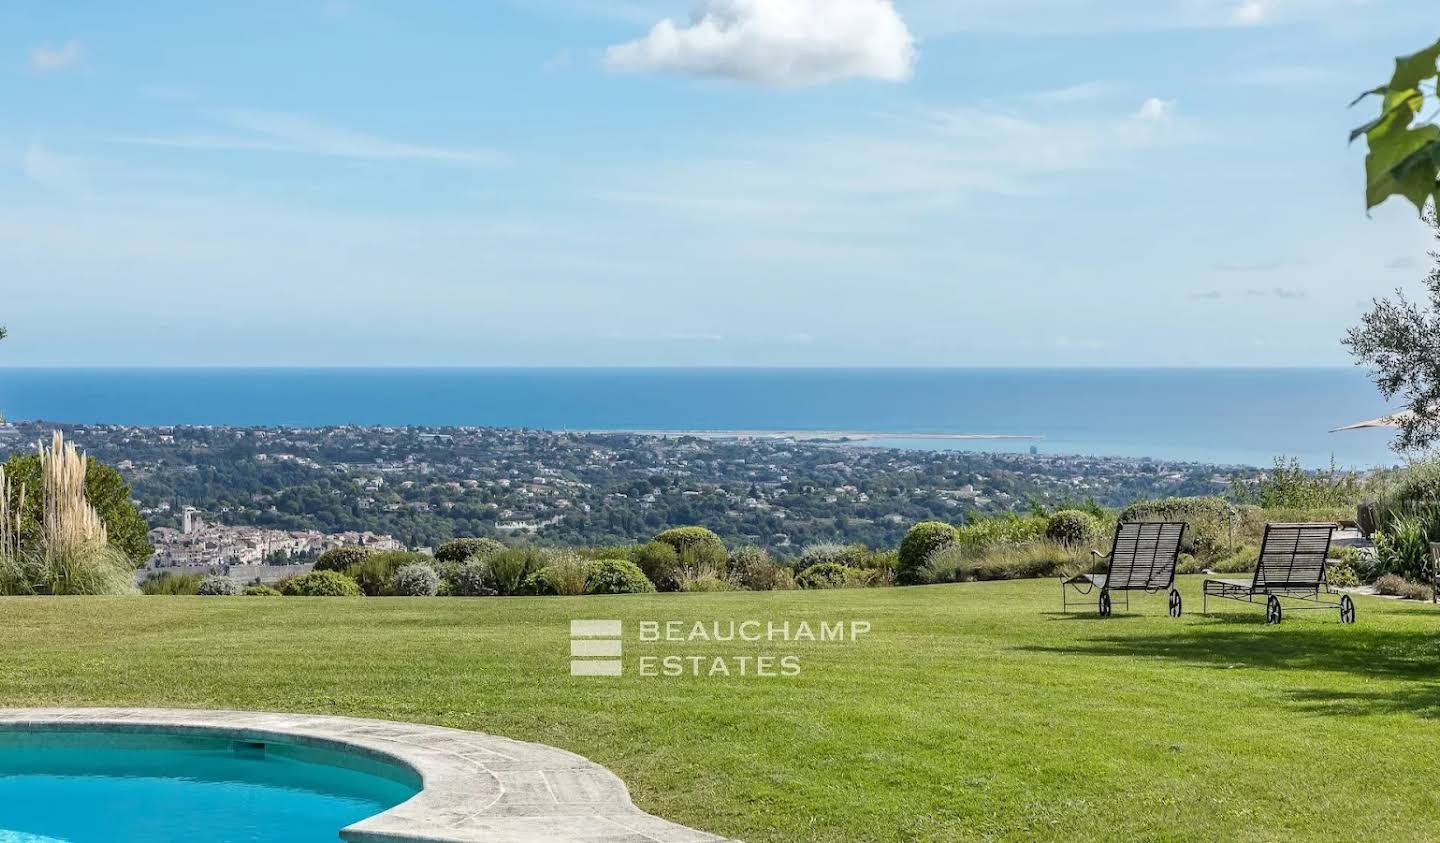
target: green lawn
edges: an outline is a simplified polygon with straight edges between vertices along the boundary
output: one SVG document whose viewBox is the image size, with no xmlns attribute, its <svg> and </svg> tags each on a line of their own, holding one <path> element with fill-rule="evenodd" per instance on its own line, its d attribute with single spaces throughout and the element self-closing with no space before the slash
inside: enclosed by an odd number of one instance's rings
<svg viewBox="0 0 1440 843">
<path fill-rule="evenodd" d="M 1362 598 L 1357 625 L 1342 628 L 1331 613 L 1295 613 L 1277 628 L 1262 625 L 1260 610 L 1231 604 L 1223 616 L 1168 619 L 1161 599 L 1138 600 L 1129 617 L 1061 616 L 1053 580 L 859 591 L 458 600 L 132 597 L 0 599 L 0 705 L 140 705 L 287 710 L 378 717 L 474 729 L 569 748 L 613 769 L 628 782 L 639 805 L 666 818 L 750 841 L 1045 839 L 1440 839 L 1440 613 L 1425 605 Z M 622 678 L 572 678 L 567 674 L 570 618 L 626 619 L 626 655 L 797 653 L 803 670 L 796 678 L 651 678 L 634 675 L 633 660 Z M 874 629 L 860 644 L 642 645 L 631 635 L 638 620 L 866 620 Z M 1199 612 L 1199 579 L 1183 582 L 1188 609 Z"/>
</svg>

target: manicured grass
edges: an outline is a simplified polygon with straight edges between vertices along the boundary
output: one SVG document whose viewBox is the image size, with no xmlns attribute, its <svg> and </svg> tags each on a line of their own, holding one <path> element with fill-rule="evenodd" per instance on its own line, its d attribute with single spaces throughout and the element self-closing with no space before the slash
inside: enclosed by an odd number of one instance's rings
<svg viewBox="0 0 1440 843">
<path fill-rule="evenodd" d="M 1222 616 L 1168 619 L 1160 599 L 1140 600 L 1129 617 L 1060 616 L 1054 580 L 860 591 L 518 599 L 45 598 L 0 600 L 0 704 L 226 707 L 372 716 L 474 729 L 561 746 L 605 764 L 625 779 L 642 807 L 677 821 L 751 841 L 1046 839 L 1440 840 L 1440 613 L 1425 605 L 1361 598 L 1358 624 L 1343 628 L 1330 613 L 1295 613 L 1278 627 L 1263 626 L 1259 609 L 1222 605 Z M 638 644 L 637 621 L 869 620 L 874 631 L 858 644 Z M 635 675 L 633 657 L 645 654 L 753 654 L 798 653 L 802 672 L 795 678 L 648 678 Z M 567 675 L 571 618 L 620 618 L 626 621 L 627 676 L 575 679 Z M 1198 577 L 1182 583 L 1190 612 L 1200 610 Z"/>
</svg>

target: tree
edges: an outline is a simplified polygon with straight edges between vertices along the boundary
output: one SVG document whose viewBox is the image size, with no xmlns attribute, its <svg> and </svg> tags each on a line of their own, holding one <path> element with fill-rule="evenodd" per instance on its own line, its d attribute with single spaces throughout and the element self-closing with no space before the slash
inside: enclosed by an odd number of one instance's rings
<svg viewBox="0 0 1440 843">
<path fill-rule="evenodd" d="M 1366 209 L 1375 207 L 1393 195 L 1404 196 L 1423 214 L 1432 197 L 1440 204 L 1440 126 L 1420 118 L 1426 95 L 1437 97 L 1437 78 L 1440 74 L 1440 39 L 1433 44 L 1414 54 L 1397 58 L 1395 71 L 1389 83 L 1366 92 L 1354 100 L 1353 105 L 1372 95 L 1381 97 L 1380 116 L 1351 132 L 1351 142 L 1363 135 L 1367 138 L 1366 177 Z"/>
<path fill-rule="evenodd" d="M 1387 401 L 1401 395 L 1411 413 L 1400 417 L 1400 434 L 1394 445 L 1397 451 L 1421 449 L 1440 441 L 1440 250 L 1429 253 L 1436 263 L 1425 283 L 1429 293 L 1429 303 L 1413 303 L 1398 289 L 1394 300 L 1376 299 L 1371 310 L 1362 317 L 1361 324 L 1349 331 L 1344 341 L 1358 362 L 1369 367 L 1372 378 Z M 1426 220 L 1436 231 L 1436 238 L 1440 241 L 1440 221 L 1433 210 L 1427 213 Z"/>
<path fill-rule="evenodd" d="M 85 483 L 85 497 L 98 514 L 105 527 L 110 545 L 123 553 L 137 567 L 149 559 L 154 551 L 148 540 L 148 526 L 133 502 L 129 485 L 118 471 L 87 456 Z M 17 490 L 24 486 L 27 490 L 20 524 L 22 541 L 39 535 L 43 503 L 36 491 L 41 488 L 41 462 L 39 454 L 13 454 L 3 465 L 12 489 Z"/>
</svg>

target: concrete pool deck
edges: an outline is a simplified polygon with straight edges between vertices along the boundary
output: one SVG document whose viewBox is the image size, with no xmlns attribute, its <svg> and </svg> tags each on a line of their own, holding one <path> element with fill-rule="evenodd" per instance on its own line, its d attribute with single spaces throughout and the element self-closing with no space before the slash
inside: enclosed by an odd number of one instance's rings
<svg viewBox="0 0 1440 843">
<path fill-rule="evenodd" d="M 461 730 L 387 721 L 317 715 L 227 711 L 126 708 L 35 708 L 0 710 L 0 730 L 53 731 L 103 730 L 206 735 L 241 740 L 292 743 L 349 751 L 403 764 L 420 775 L 424 788 L 407 802 L 341 830 L 341 839 L 358 843 L 396 843 L 400 841 L 455 843 L 723 843 L 724 839 L 649 815 L 633 805 L 624 783 L 608 770 L 580 756 L 556 748 Z"/>
</svg>

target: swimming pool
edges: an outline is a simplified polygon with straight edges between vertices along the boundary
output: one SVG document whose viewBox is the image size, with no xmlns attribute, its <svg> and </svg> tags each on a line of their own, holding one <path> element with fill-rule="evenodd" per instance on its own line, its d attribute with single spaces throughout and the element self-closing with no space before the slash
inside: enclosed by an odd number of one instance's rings
<svg viewBox="0 0 1440 843">
<path fill-rule="evenodd" d="M 161 841 L 214 841 L 218 843 L 298 843 L 338 839 L 339 829 L 402 803 L 421 790 L 420 776 L 403 765 L 356 753 L 286 742 L 237 740 L 214 736 L 144 732 L 0 730 L 0 843 L 157 843 Z"/>
</svg>

